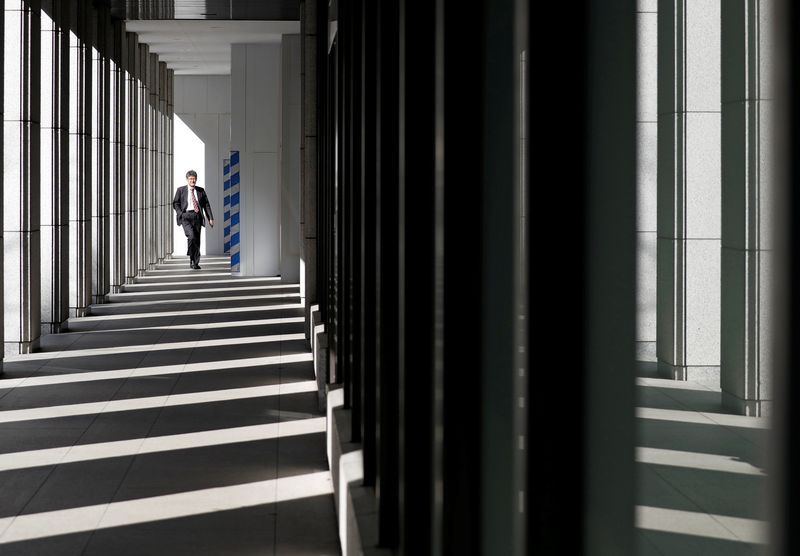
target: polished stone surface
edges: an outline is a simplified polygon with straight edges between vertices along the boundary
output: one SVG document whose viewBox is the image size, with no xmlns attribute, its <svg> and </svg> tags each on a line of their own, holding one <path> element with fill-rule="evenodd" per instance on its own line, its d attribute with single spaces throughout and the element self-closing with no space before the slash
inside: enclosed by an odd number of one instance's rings
<svg viewBox="0 0 800 556">
<path fill-rule="evenodd" d="M 758 555 L 764 550 L 768 531 L 765 506 L 766 490 L 765 456 L 769 424 L 768 419 L 731 414 L 723 408 L 721 390 L 689 381 L 676 381 L 658 378 L 655 363 L 640 362 L 637 383 L 637 540 L 637 554 L 666 556 L 696 554 L 705 556 Z"/>
<path fill-rule="evenodd" d="M 303 307 L 299 302 L 298 285 L 281 284 L 277 279 L 233 279 L 224 275 L 225 259 L 206 257 L 201 272 L 182 268 L 180 258 L 165 263 L 100 306 L 92 306 L 89 317 L 70 319 L 68 333 L 45 336 L 41 352 L 7 359 L 0 385 L 0 554 L 339 554 L 332 488 L 325 453 L 325 415 L 319 411 L 311 354 L 303 339 Z M 185 275 L 178 280 L 171 279 L 170 269 Z"/>
</svg>

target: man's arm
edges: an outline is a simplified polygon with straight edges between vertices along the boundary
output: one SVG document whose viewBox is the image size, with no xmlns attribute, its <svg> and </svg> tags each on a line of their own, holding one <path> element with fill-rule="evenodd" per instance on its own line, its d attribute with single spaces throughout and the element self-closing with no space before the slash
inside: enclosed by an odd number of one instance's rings
<svg viewBox="0 0 800 556">
<path fill-rule="evenodd" d="M 181 211 L 181 192 L 182 188 L 178 188 L 175 194 L 172 205 L 174 210 L 178 213 L 182 212 Z"/>
<path fill-rule="evenodd" d="M 213 214 L 212 212 L 210 203 L 207 195 L 204 190 L 203 199 L 203 208 L 205 211 L 210 224 L 213 228 L 214 222 Z"/>
</svg>

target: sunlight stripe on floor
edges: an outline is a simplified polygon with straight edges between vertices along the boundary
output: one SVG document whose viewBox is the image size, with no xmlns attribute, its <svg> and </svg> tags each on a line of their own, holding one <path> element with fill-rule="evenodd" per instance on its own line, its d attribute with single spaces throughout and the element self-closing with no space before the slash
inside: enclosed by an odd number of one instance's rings
<svg viewBox="0 0 800 556">
<path fill-rule="evenodd" d="M 719 425 L 733 427 L 757 429 L 765 429 L 769 428 L 769 419 L 761 417 L 752 417 L 717 413 L 682 410 L 664 409 L 644 407 L 638 407 L 636 410 L 636 416 L 643 419 L 662 420 L 696 424 L 713 425 Z"/>
<path fill-rule="evenodd" d="M 120 320 L 188 316 L 222 314 L 249 312 L 258 312 L 291 309 L 304 309 L 303 303 L 286 303 L 282 304 L 238 307 L 223 307 L 217 308 L 176 311 L 149 312 L 143 313 L 126 313 L 102 315 L 93 315 L 82 317 L 70 318 L 70 322 L 88 322 L 110 320 Z"/>
<path fill-rule="evenodd" d="M 636 447 L 636 461 L 642 463 L 722 472 L 740 474 L 765 476 L 764 471 L 748 462 L 740 460 L 732 456 L 683 451 L 644 447 Z"/>
<path fill-rule="evenodd" d="M 316 392 L 318 387 L 315 380 L 281 384 L 196 392 L 180 394 L 103 401 L 0 411 L 0 423 L 7 423 L 107 413 L 189 405 L 194 404 L 209 403 L 301 393 Z"/>
<path fill-rule="evenodd" d="M 162 305 L 166 303 L 182 304 L 205 303 L 240 301 L 249 301 L 273 299 L 279 299 L 294 298 L 300 296 L 299 292 L 291 292 L 293 293 L 235 296 L 204 298 L 193 298 L 189 297 L 151 301 L 134 301 L 114 302 L 109 306 L 122 308 L 143 306 Z"/>
<path fill-rule="evenodd" d="M 0 543 L 10 543 L 108 528 L 126 526 L 239 509 L 331 494 L 333 490 L 329 470 L 307 474 L 254 482 L 109 503 L 62 510 L 58 510 L 0 519 Z"/>
<path fill-rule="evenodd" d="M 134 287 L 137 291 L 139 288 L 146 289 L 158 287 L 183 286 L 202 285 L 219 284 L 224 286 L 229 285 L 243 284 L 247 287 L 252 287 L 245 284 L 256 282 L 263 282 L 268 280 L 261 278 L 236 278 L 232 277 L 227 279 L 214 279 L 198 281 L 181 281 L 163 282 L 159 281 L 137 282 L 122 286 L 126 289 Z M 281 283 L 279 284 L 271 284 L 260 287 L 267 289 L 276 289 L 292 287 L 298 288 L 300 284 L 292 283 Z"/>
<path fill-rule="evenodd" d="M 191 324 L 165 325 L 160 325 L 145 327 L 138 327 L 114 329 L 104 329 L 68 332 L 60 333 L 59 336 L 67 336 L 71 335 L 82 336 L 89 334 L 99 334 L 97 335 L 125 332 L 129 332 L 159 330 L 203 330 L 245 327 L 264 326 L 301 323 L 305 322 L 305 317 L 286 317 L 284 318 L 256 319 L 239 321 L 207 322 Z"/>
<path fill-rule="evenodd" d="M 103 356 L 123 354 L 127 353 L 169 351 L 182 349 L 219 347 L 287 341 L 305 340 L 305 333 L 294 333 L 234 338 L 230 338 L 147 344 L 111 347 L 79 349 L 58 351 L 42 352 L 6 357 L 5 362 L 11 362 L 58 359 L 65 358 Z"/>
<path fill-rule="evenodd" d="M 189 449 L 297 436 L 308 434 L 322 433 L 326 431 L 326 418 L 317 417 L 264 424 L 160 436 L 78 445 L 0 454 L 0 471 L 6 471 L 38 467 L 98 460 L 103 459 Z"/>
<path fill-rule="evenodd" d="M 648 506 L 636 506 L 636 526 L 641 529 L 695 536 L 758 544 L 766 544 L 768 540 L 768 525 L 765 521 L 712 514 Z"/>
<path fill-rule="evenodd" d="M 6 379 L 0 380 L 0 389 L 42 386 L 86 382 L 100 380 L 109 380 L 212 371 L 221 372 L 233 372 L 247 368 L 277 366 L 288 364 L 314 361 L 311 353 L 294 354 L 249 358 L 145 367 L 100 371 L 91 371 L 43 376 L 35 376 L 18 379 Z"/>
</svg>

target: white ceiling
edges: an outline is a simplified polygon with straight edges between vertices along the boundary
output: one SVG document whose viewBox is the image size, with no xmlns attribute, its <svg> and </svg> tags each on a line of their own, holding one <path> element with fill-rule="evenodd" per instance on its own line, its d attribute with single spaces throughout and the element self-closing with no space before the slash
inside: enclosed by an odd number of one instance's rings
<svg viewBox="0 0 800 556">
<path fill-rule="evenodd" d="M 241 21 L 219 20 L 127 20 L 126 31 L 137 33 L 139 42 L 150 45 L 150 52 L 159 54 L 159 60 L 167 63 L 168 68 L 174 69 L 176 75 L 230 75 L 231 44 L 246 43 L 271 43 L 279 42 L 282 34 L 296 34 L 300 32 L 300 24 L 296 21 Z"/>
</svg>

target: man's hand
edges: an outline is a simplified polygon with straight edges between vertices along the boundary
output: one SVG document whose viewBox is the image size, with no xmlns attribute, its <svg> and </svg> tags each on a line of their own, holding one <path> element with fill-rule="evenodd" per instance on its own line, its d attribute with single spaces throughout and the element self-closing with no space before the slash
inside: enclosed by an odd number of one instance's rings
<svg viewBox="0 0 800 556">
<path fill-rule="evenodd" d="M 213 228 L 214 224 L 214 220 L 213 219 L 209 219 L 209 223 L 212 228 Z"/>
</svg>

